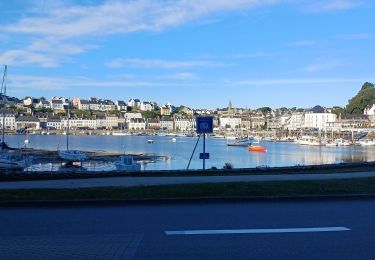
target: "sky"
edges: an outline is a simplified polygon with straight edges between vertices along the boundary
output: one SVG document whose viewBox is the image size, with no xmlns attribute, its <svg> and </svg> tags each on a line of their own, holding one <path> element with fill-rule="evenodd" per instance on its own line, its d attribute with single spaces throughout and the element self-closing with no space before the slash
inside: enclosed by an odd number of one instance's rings
<svg viewBox="0 0 375 260">
<path fill-rule="evenodd" d="M 264 106 L 275 108 L 284 107 L 343 106 L 358 92 L 364 82 L 375 82 L 375 1 L 371 0 L 137 0 L 133 1 L 107 0 L 14 0 L 0 2 L 0 64 L 8 65 L 7 94 L 21 98 L 28 96 L 49 98 L 57 96 L 88 98 L 93 97 L 121 100 L 137 98 L 162 104 L 169 102 L 176 106 L 183 105 L 195 108 L 209 108 L 226 107 L 230 99 L 234 107 L 258 108 Z"/>
</svg>

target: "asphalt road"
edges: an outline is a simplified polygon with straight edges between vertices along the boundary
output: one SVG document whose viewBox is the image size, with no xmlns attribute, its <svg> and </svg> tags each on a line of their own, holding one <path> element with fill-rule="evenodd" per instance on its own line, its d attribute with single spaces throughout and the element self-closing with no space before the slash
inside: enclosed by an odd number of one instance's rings
<svg viewBox="0 0 375 260">
<path fill-rule="evenodd" d="M 197 176 L 175 177 L 135 177 L 137 176 L 121 177 L 95 178 L 83 179 L 72 179 L 20 181 L 8 181 L 0 182 L 0 190 L 23 189 L 70 189 L 100 187 L 125 187 L 148 186 L 165 185 L 188 184 L 217 183 L 250 182 L 281 181 L 321 180 L 348 179 L 375 177 L 375 172 L 334 173 L 328 174 L 321 174 L 317 172 L 313 174 L 288 174 L 266 175 L 245 175 L 223 176 Z"/>
<path fill-rule="evenodd" d="M 334 200 L 332 201 L 313 201 L 217 203 L 211 204 L 202 203 L 186 204 L 117 205 L 81 207 L 15 208 L 0 208 L 0 259 L 217 259 L 375 259 L 375 200 Z"/>
</svg>

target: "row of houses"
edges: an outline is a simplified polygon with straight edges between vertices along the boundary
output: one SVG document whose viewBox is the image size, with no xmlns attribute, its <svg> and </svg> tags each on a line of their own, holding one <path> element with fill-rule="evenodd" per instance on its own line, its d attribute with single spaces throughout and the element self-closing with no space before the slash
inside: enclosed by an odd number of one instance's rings
<svg viewBox="0 0 375 260">
<path fill-rule="evenodd" d="M 43 109 L 61 110 L 66 110 L 70 106 L 76 109 L 91 111 L 110 111 L 114 110 L 125 111 L 129 110 L 129 108 L 137 108 L 142 111 L 151 111 L 156 110 L 157 106 L 156 102 L 144 101 L 137 99 L 131 99 L 126 102 L 121 100 L 115 101 L 110 100 L 106 99 L 98 99 L 93 97 L 89 99 L 83 99 L 75 97 L 70 101 L 63 97 L 54 97 L 49 101 L 44 98 L 39 99 L 30 97 L 27 97 L 17 103 L 20 106 L 33 106 L 38 109 Z M 167 103 L 164 107 L 171 107 L 170 103 Z"/>
<path fill-rule="evenodd" d="M 358 128 L 369 128 L 375 126 L 375 116 L 363 115 L 343 115 L 341 114 L 338 116 L 332 113 L 323 113 L 301 112 L 299 113 L 293 113 L 289 115 L 285 115 L 273 117 L 262 116 L 258 115 L 252 116 L 233 116 L 221 117 L 219 120 L 219 127 L 224 128 L 229 128 L 233 129 L 237 128 L 256 129 L 262 128 L 263 129 L 281 129 L 296 130 L 309 128 L 314 129 L 327 130 L 327 129 Z"/>
<path fill-rule="evenodd" d="M 195 130 L 195 123 L 196 121 L 194 117 L 168 117 L 164 116 L 160 118 L 152 118 L 146 119 L 139 113 L 126 113 L 124 117 L 120 117 L 113 115 L 95 116 L 94 118 L 76 117 L 71 118 L 52 116 L 43 114 L 31 116 L 29 115 L 18 115 L 12 111 L 0 112 L 0 128 L 3 128 L 3 122 L 6 129 L 11 130 L 30 129 L 34 130 L 47 129 L 55 129 L 57 130 L 70 128 L 71 129 L 95 129 L 119 130 L 123 129 L 134 130 L 144 130 L 148 129 L 159 130 L 168 130 L 191 131 Z"/>
<path fill-rule="evenodd" d="M 61 117 L 43 114 L 31 116 L 29 115 L 18 115 L 14 112 L 10 111 L 5 111 L 3 120 L 3 113 L 0 114 L 0 125 L 2 129 L 3 122 L 6 129 L 15 130 L 27 128 L 36 130 L 43 129 L 65 129 L 69 126 L 72 129 L 105 129 L 112 130 L 125 129 L 133 131 L 150 129 L 157 130 L 194 131 L 196 126 L 196 118 L 193 116 L 183 116 L 179 115 L 169 116 L 163 116 L 159 118 L 150 118 L 146 119 L 142 117 L 141 113 L 125 113 L 124 116 L 119 117 L 115 115 L 98 115 L 91 118 L 83 117 L 73 117 L 69 119 L 66 117 Z M 225 116 L 214 115 L 214 127 L 221 130 L 240 129 L 281 129 L 296 130 L 309 128 L 325 130 L 335 128 L 367 128 L 373 126 L 375 122 L 372 123 L 368 115 L 341 115 L 337 116 L 331 113 L 296 113 L 291 115 L 287 115 L 271 118 L 259 115 Z"/>
</svg>

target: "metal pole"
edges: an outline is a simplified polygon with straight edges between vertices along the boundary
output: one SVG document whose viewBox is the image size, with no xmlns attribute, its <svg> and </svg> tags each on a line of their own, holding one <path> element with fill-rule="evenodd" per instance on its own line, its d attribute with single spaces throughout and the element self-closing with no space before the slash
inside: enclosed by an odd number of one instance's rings
<svg viewBox="0 0 375 260">
<path fill-rule="evenodd" d="M 205 157 L 206 159 L 205 154 L 205 134 L 203 134 L 203 156 L 204 154 L 203 161 L 203 172 L 205 172 Z"/>
<path fill-rule="evenodd" d="M 201 136 L 199 135 L 198 139 L 196 143 L 190 158 L 189 162 L 187 166 L 187 170 L 188 170 L 191 163 L 191 161 L 192 159 L 198 144 Z"/>
</svg>

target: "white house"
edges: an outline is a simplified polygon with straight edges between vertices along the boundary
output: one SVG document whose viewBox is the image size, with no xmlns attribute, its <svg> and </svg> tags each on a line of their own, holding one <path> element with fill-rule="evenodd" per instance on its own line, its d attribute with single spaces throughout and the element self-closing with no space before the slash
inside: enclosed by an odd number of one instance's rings
<svg viewBox="0 0 375 260">
<path fill-rule="evenodd" d="M 125 102 L 120 100 L 116 101 L 116 104 L 117 110 L 121 111 L 125 111 L 127 110 L 127 106 Z"/>
<path fill-rule="evenodd" d="M 49 129 L 58 129 L 58 130 L 62 128 L 62 123 L 60 118 L 58 117 L 50 117 L 47 119 L 46 126 Z"/>
<path fill-rule="evenodd" d="M 221 117 L 219 120 L 221 129 L 222 128 L 227 128 L 228 126 L 233 129 L 242 127 L 241 126 L 241 118 L 239 117 Z"/>
<path fill-rule="evenodd" d="M 113 115 L 109 115 L 107 116 L 106 117 L 106 129 L 111 129 L 118 128 L 119 126 L 119 118 L 117 116 Z"/>
<path fill-rule="evenodd" d="M 52 100 L 51 103 L 51 108 L 54 110 L 64 110 L 64 104 L 62 100 Z"/>
<path fill-rule="evenodd" d="M 174 120 L 175 129 L 181 131 L 190 131 L 194 129 L 195 129 L 196 125 L 196 119 L 192 117 L 188 118 L 182 117 L 175 117 Z"/>
<path fill-rule="evenodd" d="M 31 116 L 20 116 L 16 118 L 16 129 L 26 129 L 24 128 L 35 130 L 39 130 L 40 128 L 40 122 L 38 118 Z"/>
<path fill-rule="evenodd" d="M 307 128 L 312 128 L 325 129 L 328 127 L 334 125 L 332 124 L 336 122 L 336 115 L 331 113 L 311 113 L 311 112 L 305 114 L 304 127 Z"/>
<path fill-rule="evenodd" d="M 300 113 L 296 112 L 297 113 L 293 113 L 288 120 L 285 121 L 283 125 L 284 127 L 290 130 L 298 130 L 304 127 L 304 123 L 305 119 L 304 117 L 304 113 Z"/>
<path fill-rule="evenodd" d="M 364 115 L 373 116 L 375 115 L 375 104 L 373 104 L 372 107 L 369 107 L 364 110 Z"/>
<path fill-rule="evenodd" d="M 125 116 L 125 120 L 128 124 L 132 118 L 133 119 L 137 118 L 141 119 L 143 118 L 141 113 L 125 113 L 124 118 Z"/>
<path fill-rule="evenodd" d="M 144 102 L 142 101 L 140 105 L 140 109 L 143 111 L 150 111 L 154 110 L 154 103 L 152 102 Z"/>
<path fill-rule="evenodd" d="M 128 129 L 131 130 L 145 130 L 146 128 L 146 123 L 144 119 L 142 118 L 132 118 L 128 123 Z"/>
<path fill-rule="evenodd" d="M 174 120 L 172 118 L 168 117 L 165 117 L 165 116 L 160 119 L 160 128 L 163 130 L 173 130 L 174 128 Z"/>
<path fill-rule="evenodd" d="M 0 128 L 3 129 L 3 120 L 4 122 L 5 129 L 15 130 L 16 126 L 16 122 L 15 124 L 16 119 L 16 115 L 13 111 L 1 110 L 0 113 Z"/>
</svg>

